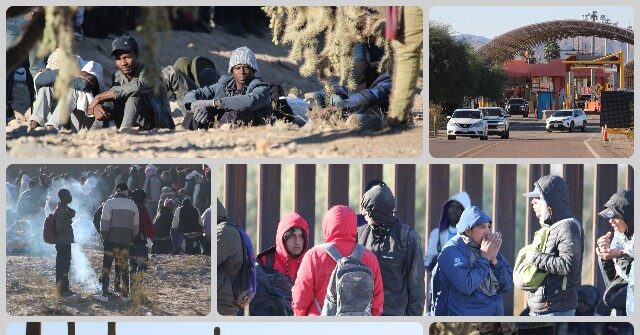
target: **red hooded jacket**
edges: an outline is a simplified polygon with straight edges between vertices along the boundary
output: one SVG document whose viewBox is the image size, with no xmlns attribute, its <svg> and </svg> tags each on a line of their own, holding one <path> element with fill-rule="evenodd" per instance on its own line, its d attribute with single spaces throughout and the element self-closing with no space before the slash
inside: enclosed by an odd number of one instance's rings
<svg viewBox="0 0 640 335">
<path fill-rule="evenodd" d="M 292 282 L 295 282 L 300 264 L 307 249 L 309 244 L 308 240 L 309 234 L 309 230 L 308 223 L 298 213 L 290 213 L 282 218 L 278 225 L 276 236 L 276 246 L 274 258 L 274 264 L 273 268 L 277 271 L 284 274 L 291 279 Z M 294 227 L 299 227 L 304 231 L 306 239 L 303 251 L 297 258 L 291 258 L 286 250 L 285 243 L 283 236 L 287 231 Z M 267 255 L 263 254 L 259 259 L 261 264 L 265 265 L 267 261 Z"/>
<path fill-rule="evenodd" d="M 307 251 L 303 259 L 292 291 L 294 315 L 298 316 L 315 315 L 320 315 L 321 311 L 317 309 L 314 303 L 314 298 L 323 306 L 325 297 L 331 274 L 336 265 L 335 261 L 324 249 L 316 246 Z M 322 224 L 324 242 L 333 243 L 342 255 L 348 255 L 352 253 L 356 243 L 356 215 L 348 206 L 334 206 L 325 214 Z M 382 279 L 377 258 L 371 251 L 366 250 L 360 261 L 371 269 L 374 280 L 373 296 L 371 307 L 371 315 L 381 315 L 383 310 L 384 296 Z"/>
</svg>

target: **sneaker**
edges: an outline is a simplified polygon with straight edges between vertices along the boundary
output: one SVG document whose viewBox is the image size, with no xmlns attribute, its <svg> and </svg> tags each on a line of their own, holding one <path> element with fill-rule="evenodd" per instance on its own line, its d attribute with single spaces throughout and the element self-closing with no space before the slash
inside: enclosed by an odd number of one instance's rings
<svg viewBox="0 0 640 335">
<path fill-rule="evenodd" d="M 94 293 L 93 298 L 102 302 L 108 302 L 109 300 L 108 296 L 107 296 L 103 294 L 95 294 Z"/>
<path fill-rule="evenodd" d="M 122 299 L 123 302 L 127 303 L 131 301 L 132 300 L 130 296 L 123 296 Z"/>
</svg>

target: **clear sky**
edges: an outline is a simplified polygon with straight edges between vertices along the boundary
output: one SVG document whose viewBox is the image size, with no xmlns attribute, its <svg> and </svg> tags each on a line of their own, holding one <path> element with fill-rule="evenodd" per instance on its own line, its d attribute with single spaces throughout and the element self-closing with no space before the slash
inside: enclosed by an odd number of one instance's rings
<svg viewBox="0 0 640 335">
<path fill-rule="evenodd" d="M 429 12 L 429 20 L 450 24 L 456 34 L 470 34 L 492 38 L 519 27 L 530 24 L 553 20 L 566 19 L 581 19 L 581 16 L 592 11 L 597 11 L 599 17 L 603 14 L 613 22 L 617 22 L 620 27 L 634 26 L 633 15 L 633 8 L 624 6 L 496 6 L 435 6 Z"/>
<path fill-rule="evenodd" d="M 221 335 L 243 335 L 256 333 L 256 329 L 260 329 L 259 335 L 282 335 L 284 331 L 295 330 L 296 334 L 315 335 L 386 335 L 390 334 L 419 335 L 423 334 L 422 326 L 417 323 L 349 323 L 349 327 L 345 327 L 345 323 L 293 322 L 274 322 L 252 323 L 248 322 L 236 323 L 221 323 L 187 322 L 182 323 L 168 322 L 116 322 L 116 329 L 117 335 L 167 334 L 212 335 L 215 326 L 220 327 Z M 107 335 L 107 322 L 76 322 L 76 335 Z M 67 322 L 44 322 L 42 328 L 42 335 L 67 335 Z M 5 334 L 10 335 L 25 335 L 26 323 L 10 323 Z"/>
</svg>

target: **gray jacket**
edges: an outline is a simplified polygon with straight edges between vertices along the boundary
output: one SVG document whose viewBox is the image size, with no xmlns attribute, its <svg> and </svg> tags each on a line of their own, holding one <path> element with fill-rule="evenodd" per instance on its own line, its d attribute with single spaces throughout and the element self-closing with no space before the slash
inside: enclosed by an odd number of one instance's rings
<svg viewBox="0 0 640 335">
<path fill-rule="evenodd" d="M 135 203 L 125 196 L 119 194 L 108 200 L 104 203 L 100 223 L 100 231 L 104 241 L 116 244 L 131 244 L 139 231 L 139 212 Z"/>
<path fill-rule="evenodd" d="M 271 103 L 270 98 L 269 85 L 260 78 L 256 77 L 246 86 L 244 94 L 232 96 L 229 89 L 233 81 L 233 77 L 229 75 L 223 75 L 216 84 L 185 93 L 184 104 L 188 106 L 191 103 L 197 100 L 210 100 L 216 98 L 220 99 L 221 104 L 220 109 L 235 111 L 241 113 L 251 113 L 256 117 L 263 120 L 263 123 L 269 123 L 271 115 Z"/>
<path fill-rule="evenodd" d="M 527 301 L 531 311 L 538 313 L 554 312 L 571 310 L 577 308 L 577 290 L 579 286 L 582 268 L 582 261 L 584 249 L 584 232 L 582 226 L 569 209 L 569 195 L 568 188 L 564 180 L 557 176 L 544 176 L 534 183 L 540 190 L 548 205 L 552 210 L 552 217 L 545 222 L 551 226 L 544 252 L 536 254 L 532 263 L 540 269 L 548 273 L 541 286 L 534 292 L 527 292 Z"/>
<path fill-rule="evenodd" d="M 58 205 L 55 211 L 55 220 L 56 232 L 55 239 L 56 245 L 69 245 L 74 243 L 74 237 L 72 225 L 72 221 L 76 211 L 72 209 L 65 205 Z"/>
<path fill-rule="evenodd" d="M 158 76 L 153 82 L 142 64 L 138 63 L 133 70 L 132 74 L 133 78 L 130 80 L 119 70 L 114 73 L 112 80 L 113 84 L 110 90 L 115 95 L 115 99 L 127 99 L 132 96 L 145 96 L 154 113 L 156 127 L 173 129 L 175 126 L 171 113 L 166 85 L 162 77 Z M 157 95 L 155 91 L 157 88 Z"/>
</svg>

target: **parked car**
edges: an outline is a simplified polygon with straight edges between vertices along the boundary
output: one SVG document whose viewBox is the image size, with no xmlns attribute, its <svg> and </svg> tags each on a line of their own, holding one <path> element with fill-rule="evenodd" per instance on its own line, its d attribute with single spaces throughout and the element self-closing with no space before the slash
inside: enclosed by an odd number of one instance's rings
<svg viewBox="0 0 640 335">
<path fill-rule="evenodd" d="M 512 114 L 517 113 L 521 113 L 523 117 L 528 117 L 529 109 L 529 108 L 528 104 L 526 100 L 522 98 L 510 98 L 507 103 L 506 108 L 508 113 L 512 115 Z"/>
<path fill-rule="evenodd" d="M 582 132 L 586 131 L 587 125 L 587 117 L 585 113 L 580 109 L 563 109 L 555 112 L 551 117 L 547 118 L 546 123 L 546 129 L 548 133 L 555 129 L 563 130 L 564 129 L 568 129 L 569 133 L 574 131 L 575 127 L 580 127 Z"/>
<path fill-rule="evenodd" d="M 484 120 L 482 111 L 478 109 L 456 109 L 450 117 L 448 117 L 447 130 L 447 138 L 450 140 L 455 140 L 457 136 L 461 136 L 478 137 L 482 140 L 488 140 L 488 123 Z"/>
<path fill-rule="evenodd" d="M 478 108 L 483 112 L 483 119 L 487 121 L 488 125 L 488 135 L 499 135 L 503 139 L 509 139 L 509 121 L 510 115 L 505 112 L 503 108 L 499 107 L 482 107 Z"/>
</svg>

